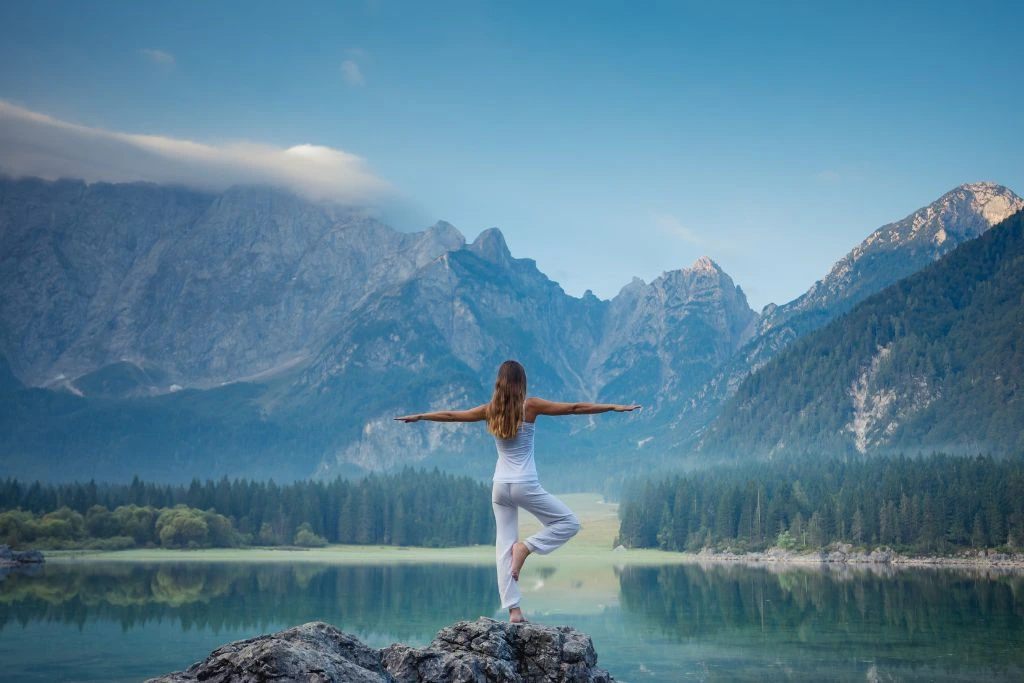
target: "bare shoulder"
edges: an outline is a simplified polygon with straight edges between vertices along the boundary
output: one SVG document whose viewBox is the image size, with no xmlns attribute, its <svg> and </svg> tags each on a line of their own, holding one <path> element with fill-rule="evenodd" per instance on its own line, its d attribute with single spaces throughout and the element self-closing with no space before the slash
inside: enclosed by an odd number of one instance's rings
<svg viewBox="0 0 1024 683">
<path fill-rule="evenodd" d="M 537 397 L 528 397 L 524 403 L 524 420 L 528 422 L 534 422 L 536 417 L 541 413 L 542 404 L 547 403 L 544 399 Z"/>
<path fill-rule="evenodd" d="M 563 414 L 566 406 L 571 405 L 563 403 L 551 401 L 540 397 L 528 397 L 525 403 L 525 411 L 524 420 L 531 422 L 539 415 L 556 415 Z"/>
</svg>

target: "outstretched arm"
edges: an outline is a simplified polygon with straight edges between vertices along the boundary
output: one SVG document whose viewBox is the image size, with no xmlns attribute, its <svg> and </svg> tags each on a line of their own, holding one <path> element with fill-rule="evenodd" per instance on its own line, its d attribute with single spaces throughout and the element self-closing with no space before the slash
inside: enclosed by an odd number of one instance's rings
<svg viewBox="0 0 1024 683">
<path fill-rule="evenodd" d="M 476 422 L 486 419 L 486 412 L 487 404 L 482 404 L 471 409 L 460 411 L 441 411 L 395 417 L 394 420 L 409 423 L 425 420 L 440 422 Z"/>
<path fill-rule="evenodd" d="M 555 402 L 533 397 L 527 400 L 527 410 L 535 415 L 559 416 L 566 415 L 597 414 L 607 412 L 629 412 L 642 408 L 637 404 L 602 404 L 582 402 L 573 403 Z"/>
</svg>

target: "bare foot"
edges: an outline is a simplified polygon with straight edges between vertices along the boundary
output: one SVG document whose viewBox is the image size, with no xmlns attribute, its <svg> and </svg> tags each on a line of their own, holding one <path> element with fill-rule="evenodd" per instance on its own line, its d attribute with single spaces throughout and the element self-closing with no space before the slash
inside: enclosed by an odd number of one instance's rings
<svg viewBox="0 0 1024 683">
<path fill-rule="evenodd" d="M 518 607 L 514 607 L 509 610 L 510 617 L 509 619 L 510 623 L 528 623 L 527 619 L 523 615 L 521 609 Z"/>
<path fill-rule="evenodd" d="M 512 557 L 511 574 L 514 580 L 518 581 L 520 571 L 524 564 L 527 557 L 531 552 L 529 546 L 522 542 L 516 541 L 512 547 Z"/>
</svg>

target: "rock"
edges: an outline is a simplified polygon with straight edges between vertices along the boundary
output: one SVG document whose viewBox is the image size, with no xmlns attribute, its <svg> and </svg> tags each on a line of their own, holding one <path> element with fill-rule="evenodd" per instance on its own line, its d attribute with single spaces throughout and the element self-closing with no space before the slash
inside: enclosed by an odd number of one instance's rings
<svg viewBox="0 0 1024 683">
<path fill-rule="evenodd" d="M 892 563 L 896 556 L 892 550 L 888 548 L 878 548 L 873 550 L 868 557 L 868 561 L 874 563 L 880 563 L 885 564 Z"/>
<path fill-rule="evenodd" d="M 19 563 L 24 564 L 34 564 L 43 563 L 45 559 L 42 552 L 36 549 L 32 549 L 27 551 L 19 552 L 14 552 L 14 560 Z"/>
<path fill-rule="evenodd" d="M 32 564 L 38 564 L 43 563 L 45 559 L 42 552 L 36 549 L 32 549 L 25 551 L 13 551 L 7 544 L 0 544 L 0 566 L 8 566 Z"/>
<path fill-rule="evenodd" d="M 381 652 L 385 667 L 400 683 L 412 683 L 418 681 L 572 681 L 587 682 L 612 681 L 611 677 L 603 670 L 596 668 L 597 656 L 589 637 L 567 626 L 553 627 L 530 624 L 511 624 L 482 618 L 474 622 L 462 621 L 441 630 L 429 647 L 417 649 L 395 644 Z"/>
<path fill-rule="evenodd" d="M 215 650 L 205 660 L 196 663 L 183 672 L 176 672 L 151 680 L 151 682 L 175 683 L 188 681 L 233 682 L 245 683 L 270 680 L 323 682 L 332 681 L 346 681 L 389 682 L 393 680 L 382 668 L 378 651 L 367 646 L 357 639 L 323 622 L 312 622 L 275 633 L 230 643 Z"/>
<path fill-rule="evenodd" d="M 151 679 L 146 683 L 181 683 L 193 681 L 240 682 L 275 680 L 284 681 L 376 681 L 393 683 L 436 682 L 510 683 L 547 682 L 611 683 L 614 679 L 604 670 L 597 668 L 597 656 L 590 637 L 567 626 L 552 627 L 535 624 L 511 624 L 481 617 L 475 621 L 460 621 L 441 630 L 429 646 L 420 649 L 397 643 L 379 651 L 369 647 L 356 638 L 322 622 L 313 622 L 272 634 L 232 643 L 219 648 L 186 670 Z"/>
</svg>

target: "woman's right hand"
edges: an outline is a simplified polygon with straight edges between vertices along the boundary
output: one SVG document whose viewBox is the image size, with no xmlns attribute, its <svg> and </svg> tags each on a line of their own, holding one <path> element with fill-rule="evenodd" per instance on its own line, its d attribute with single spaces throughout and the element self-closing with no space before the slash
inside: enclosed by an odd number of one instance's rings
<svg viewBox="0 0 1024 683">
<path fill-rule="evenodd" d="M 613 410 L 616 412 L 629 412 L 643 408 L 638 404 L 634 404 L 632 405 L 617 405 Z"/>
<path fill-rule="evenodd" d="M 408 415 L 406 416 L 395 417 L 394 420 L 399 421 L 406 423 L 411 423 L 419 421 L 422 417 L 419 415 Z"/>
</svg>

